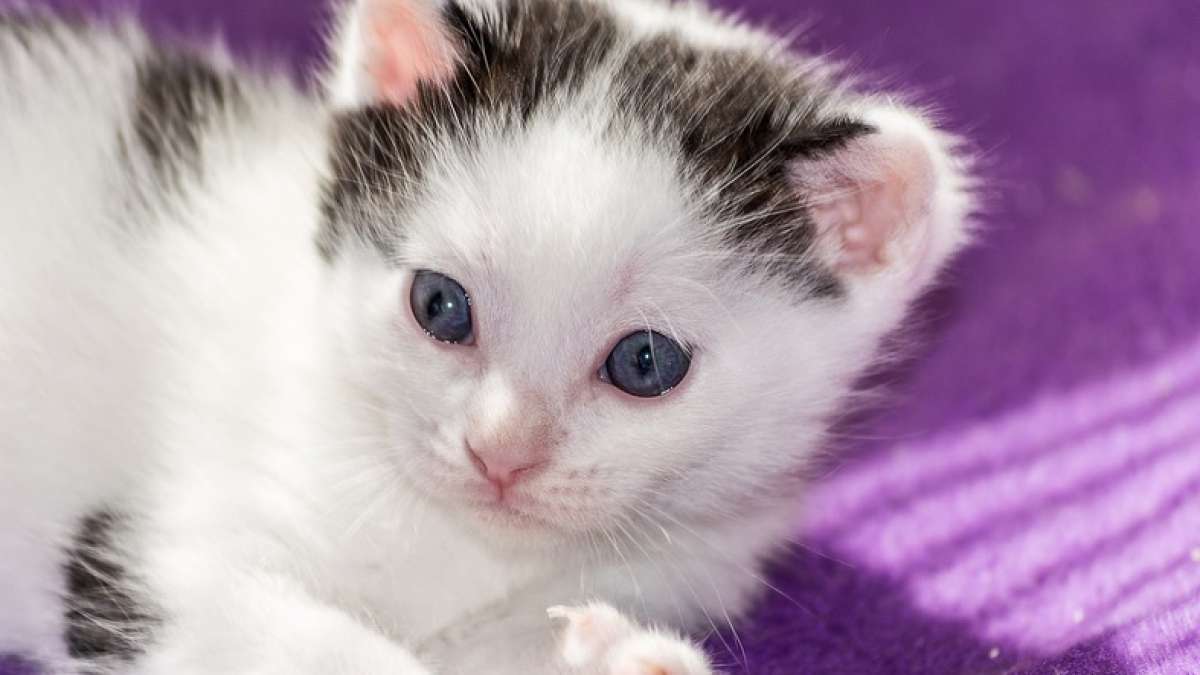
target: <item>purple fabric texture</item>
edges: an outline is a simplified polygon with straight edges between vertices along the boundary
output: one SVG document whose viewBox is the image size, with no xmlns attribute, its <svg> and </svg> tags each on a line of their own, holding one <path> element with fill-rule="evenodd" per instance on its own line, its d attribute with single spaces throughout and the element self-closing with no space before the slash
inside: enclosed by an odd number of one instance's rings
<svg viewBox="0 0 1200 675">
<path fill-rule="evenodd" d="M 810 525 L 793 552 L 776 562 L 762 607 L 732 632 L 718 619 L 708 644 L 727 672 L 759 675 L 1200 673 L 1200 218 L 1200 4 L 1193 0 L 897 0 L 726 0 L 748 16 L 785 29 L 808 26 L 801 44 L 840 57 L 939 110 L 949 126 L 970 138 L 980 153 L 986 212 L 978 241 L 921 307 L 911 361 L 875 378 L 887 404 L 838 430 L 843 450 L 809 504 Z M 317 0 L 150 0 L 140 11 L 157 26 L 184 33 L 223 31 L 240 52 L 289 58 L 303 71 L 314 63 L 324 2 Z"/>
</svg>

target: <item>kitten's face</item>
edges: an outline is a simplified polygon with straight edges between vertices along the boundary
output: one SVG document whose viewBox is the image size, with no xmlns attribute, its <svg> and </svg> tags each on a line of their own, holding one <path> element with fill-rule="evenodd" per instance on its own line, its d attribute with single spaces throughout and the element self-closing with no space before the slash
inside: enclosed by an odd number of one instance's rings
<svg viewBox="0 0 1200 675">
<path fill-rule="evenodd" d="M 395 269 L 381 265 L 378 256 L 343 263 L 368 267 L 347 290 L 366 299 L 356 320 L 366 339 L 352 350 L 370 356 L 361 372 L 382 402 L 395 466 L 431 494 L 473 511 L 478 518 L 508 528 L 584 530 L 641 512 L 661 519 L 660 511 L 688 520 L 725 513 L 794 473 L 820 428 L 819 421 L 841 389 L 858 346 L 838 331 L 838 302 L 826 299 L 805 300 L 783 284 L 749 273 L 731 260 L 729 248 L 709 241 L 671 166 L 657 156 L 589 136 L 564 119 L 532 127 L 525 137 L 490 146 L 467 166 L 454 166 L 438 182 L 454 195 L 428 199 L 404 217 L 405 239 Z M 668 392 L 627 391 L 628 357 L 605 364 L 623 338 L 652 330 L 691 353 L 680 383 Z M 467 344 L 444 343 L 429 334 L 416 317 L 425 309 L 410 291 L 418 270 L 432 270 L 456 280 L 469 295 L 473 335 Z M 487 461 L 508 457 L 529 465 L 501 495 L 472 457 L 472 448 Z M 655 363 L 670 379 L 681 369 L 676 363 Z M 670 345 L 659 343 L 654 356 L 665 362 Z"/>
<path fill-rule="evenodd" d="M 388 441 L 378 450 L 402 479 L 492 532 L 526 541 L 639 525 L 644 519 L 670 525 L 726 518 L 791 491 L 832 410 L 919 284 L 906 273 L 882 283 L 884 251 L 867 251 L 871 264 L 842 264 L 841 219 L 872 212 L 876 203 L 820 196 L 846 188 L 806 182 L 794 174 L 870 129 L 837 107 L 827 84 L 815 79 L 781 82 L 767 101 L 746 101 L 729 78 L 735 65 L 752 86 L 779 74 L 776 58 L 747 47 L 710 46 L 727 29 L 729 42 L 748 43 L 744 33 L 711 20 L 664 15 L 654 20 L 696 26 L 666 38 L 600 3 L 547 1 L 498 4 L 482 14 L 453 5 L 437 17 L 468 44 L 449 43 L 461 64 L 449 83 L 398 88 L 414 97 L 342 115 L 324 246 L 337 280 L 335 292 L 350 309 L 339 332 Z M 548 65 L 562 59 L 557 39 L 569 42 L 579 55 L 572 80 L 549 85 Z M 814 95 L 828 111 L 812 112 Z M 541 21 L 515 21 L 539 11 Z"/>
</svg>

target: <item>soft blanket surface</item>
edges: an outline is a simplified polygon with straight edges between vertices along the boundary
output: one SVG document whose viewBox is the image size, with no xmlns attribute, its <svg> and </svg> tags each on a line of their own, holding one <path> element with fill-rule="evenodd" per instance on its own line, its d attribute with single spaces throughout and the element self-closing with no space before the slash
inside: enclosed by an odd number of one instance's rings
<svg viewBox="0 0 1200 675">
<path fill-rule="evenodd" d="M 963 258 L 921 310 L 914 359 L 879 378 L 886 405 L 840 430 L 843 450 L 809 506 L 811 523 L 793 553 L 774 566 L 765 603 L 734 631 L 714 616 L 713 653 L 728 672 L 758 675 L 1200 673 L 1200 217 L 1200 4 L 1194 0 L 971 0 L 726 0 L 751 17 L 786 27 L 810 26 L 802 44 L 845 58 L 939 109 L 950 127 L 965 133 L 979 149 L 988 188 L 981 242 Z M 324 0 L 157 0 L 135 4 L 154 25 L 191 34 L 218 28 L 241 50 L 314 62 Z M 0 675 L 16 675 L 21 669 L 0 659 Z M 109 7 L 105 0 L 77 0 L 74 5 Z"/>
</svg>

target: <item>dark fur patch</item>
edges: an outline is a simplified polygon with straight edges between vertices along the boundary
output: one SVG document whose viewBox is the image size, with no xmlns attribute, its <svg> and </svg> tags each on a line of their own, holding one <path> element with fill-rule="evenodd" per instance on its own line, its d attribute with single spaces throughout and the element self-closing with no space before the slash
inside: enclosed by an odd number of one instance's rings
<svg viewBox="0 0 1200 675">
<path fill-rule="evenodd" d="M 572 96 L 603 61 L 609 57 L 617 43 L 618 28 L 614 19 L 595 3 L 578 0 L 517 0 L 501 4 L 498 15 L 488 26 L 481 25 L 452 3 L 446 15 L 451 27 L 462 37 L 468 53 L 466 68 L 456 85 L 462 107 L 473 109 L 471 114 L 497 117 L 511 124 L 523 124 L 542 106 L 559 98 Z"/>
<path fill-rule="evenodd" d="M 836 292 L 835 279 L 806 256 L 813 243 L 813 230 L 800 195 L 787 174 L 792 161 L 829 154 L 872 129 L 855 119 L 831 113 L 837 95 L 830 85 L 793 64 L 752 51 L 698 46 L 671 32 L 639 40 L 630 47 L 621 43 L 618 22 L 602 4 L 580 0 L 512 0 L 500 3 L 495 14 L 482 19 L 450 1 L 444 19 L 465 50 L 463 64 L 452 82 L 419 87 L 416 99 L 403 109 L 375 108 L 347 113 L 337 122 L 333 163 L 335 176 L 326 198 L 327 227 L 320 240 L 321 251 L 330 259 L 342 238 L 351 233 L 376 244 L 389 256 L 400 234 L 355 206 L 379 197 L 403 207 L 403 199 L 418 194 L 421 174 L 435 140 L 469 147 L 481 130 L 517 131 L 539 110 L 581 94 L 583 84 L 602 66 L 615 72 L 599 105 L 611 105 L 622 114 L 613 123 L 644 131 L 647 141 L 681 157 L 680 176 L 708 201 L 703 205 L 726 229 L 729 242 L 777 272 L 803 285 L 808 292 Z"/>
<path fill-rule="evenodd" d="M 65 567 L 66 579 L 66 629 L 64 637 L 70 657 L 95 664 L 105 664 L 130 661 L 141 652 L 159 620 L 138 595 L 127 570 L 121 562 L 116 547 L 116 537 L 122 521 L 111 512 L 98 512 L 82 519 L 70 549 Z"/>
<path fill-rule="evenodd" d="M 137 68 L 137 87 L 132 125 L 131 155 L 145 162 L 157 180 L 164 186 L 175 187 L 184 175 L 197 172 L 201 159 L 201 142 L 204 132 L 222 115 L 245 104 L 237 82 L 231 74 L 220 71 L 208 62 L 194 55 L 155 50 Z"/>
<path fill-rule="evenodd" d="M 318 250 L 327 261 L 331 261 L 341 241 L 348 235 L 352 234 L 386 252 L 390 252 L 394 236 L 389 238 L 372 216 L 363 209 L 366 203 L 383 198 L 395 205 L 396 198 L 409 197 L 417 190 L 420 174 L 432 141 L 427 130 L 412 120 L 408 112 L 396 108 L 379 106 L 364 109 L 340 116 L 333 124 L 333 179 L 326 187 L 323 206 L 325 224 L 318 236 Z"/>
</svg>

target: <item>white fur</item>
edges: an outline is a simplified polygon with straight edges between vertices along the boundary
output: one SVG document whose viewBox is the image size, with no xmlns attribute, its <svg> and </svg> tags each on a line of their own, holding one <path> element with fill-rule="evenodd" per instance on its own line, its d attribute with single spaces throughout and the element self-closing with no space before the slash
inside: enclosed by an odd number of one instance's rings
<svg viewBox="0 0 1200 675">
<path fill-rule="evenodd" d="M 0 97 L 0 331 L 0 651 L 27 651 L 72 673 L 61 643 L 61 549 L 82 514 L 106 504 L 132 514 L 137 526 L 124 540 L 130 566 L 169 619 L 132 671 L 141 675 L 221 673 L 613 673 L 649 659 L 671 674 L 708 672 L 698 651 L 668 634 L 635 628 L 603 665 L 577 672 L 560 659 L 546 607 L 603 599 L 645 621 L 704 630 L 744 610 L 760 590 L 756 564 L 788 538 L 796 514 L 794 476 L 816 449 L 828 419 L 906 307 L 961 240 L 967 204 L 950 148 L 914 114 L 877 106 L 866 115 L 882 129 L 919 140 L 936 180 L 917 224 L 928 243 L 883 272 L 854 278 L 845 301 L 799 301 L 782 285 L 721 261 L 729 250 L 701 234 L 671 158 L 629 140 L 602 136 L 595 105 L 560 106 L 532 120 L 525 134 L 485 142 L 469 156 L 445 152 L 427 178 L 430 196 L 405 215 L 404 259 L 389 265 L 372 249 L 347 246 L 332 267 L 319 259 L 313 244 L 328 153 L 323 106 L 268 83 L 249 91 L 255 114 L 230 133 L 205 139 L 207 163 L 179 207 L 139 215 L 120 206 L 130 186 L 111 175 L 116 130 L 128 119 L 133 62 L 147 47 L 132 31 L 124 41 L 101 37 L 52 57 L 7 60 Z M 648 326 L 698 347 L 684 384 L 659 400 L 633 400 L 596 377 L 604 356 L 619 337 Z M 534 417 L 550 420 L 557 438 L 550 464 L 512 488 L 504 508 L 496 508 L 464 445 L 467 435 Z M 414 324 L 406 296 L 413 269 L 433 268 L 462 282 L 471 295 L 478 340 L 474 347 L 438 344 Z M 766 37 L 661 6 L 610 0 L 640 30 L 677 23 L 703 41 L 767 45 Z M 332 86 L 338 106 L 360 101 L 355 79 L 339 75 Z"/>
</svg>

